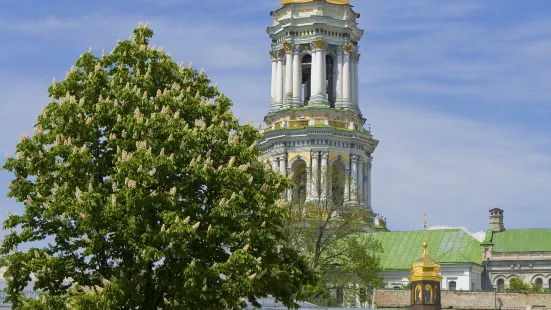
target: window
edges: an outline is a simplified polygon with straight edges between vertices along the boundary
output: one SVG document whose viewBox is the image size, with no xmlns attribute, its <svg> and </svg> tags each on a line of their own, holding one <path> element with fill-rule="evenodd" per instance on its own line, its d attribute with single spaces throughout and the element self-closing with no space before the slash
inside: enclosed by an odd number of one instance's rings
<svg viewBox="0 0 551 310">
<path fill-rule="evenodd" d="M 543 287 L 543 280 L 541 278 L 537 278 L 535 281 L 535 284 L 538 288 L 539 289 L 541 290 Z"/>
<path fill-rule="evenodd" d="M 456 289 L 456 282 L 454 281 L 450 281 L 448 284 L 448 289 L 452 291 L 455 291 Z"/>
<path fill-rule="evenodd" d="M 497 282 L 497 290 L 499 291 L 503 291 L 504 289 L 504 280 L 502 279 L 498 279 Z"/>
</svg>

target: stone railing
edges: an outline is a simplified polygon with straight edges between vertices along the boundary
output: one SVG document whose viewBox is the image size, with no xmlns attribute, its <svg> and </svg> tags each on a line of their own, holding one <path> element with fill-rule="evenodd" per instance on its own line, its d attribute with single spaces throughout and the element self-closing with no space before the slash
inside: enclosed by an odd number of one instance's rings
<svg viewBox="0 0 551 310">
<path fill-rule="evenodd" d="M 271 124 L 263 130 L 265 132 L 287 128 L 300 128 L 312 126 L 322 126 L 353 130 L 362 130 L 363 127 L 353 122 L 342 121 L 338 120 L 317 119 L 312 119 L 286 120 L 277 121 Z"/>
</svg>

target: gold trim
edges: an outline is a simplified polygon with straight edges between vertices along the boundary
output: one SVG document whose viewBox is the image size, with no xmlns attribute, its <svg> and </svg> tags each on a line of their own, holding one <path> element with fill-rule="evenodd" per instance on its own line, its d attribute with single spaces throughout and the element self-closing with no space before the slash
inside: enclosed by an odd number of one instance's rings
<svg viewBox="0 0 551 310">
<path fill-rule="evenodd" d="M 354 45 L 351 43 L 349 43 L 344 46 L 344 50 L 348 53 L 351 53 L 354 49 Z"/>
<path fill-rule="evenodd" d="M 318 39 L 320 40 L 317 40 L 313 42 L 312 41 L 312 45 L 314 46 L 314 48 L 318 49 L 322 49 L 326 46 L 326 42 L 324 40 Z"/>
<path fill-rule="evenodd" d="M 286 42 L 283 44 L 283 48 L 287 54 L 288 53 L 291 52 L 293 47 L 290 43 Z"/>
</svg>

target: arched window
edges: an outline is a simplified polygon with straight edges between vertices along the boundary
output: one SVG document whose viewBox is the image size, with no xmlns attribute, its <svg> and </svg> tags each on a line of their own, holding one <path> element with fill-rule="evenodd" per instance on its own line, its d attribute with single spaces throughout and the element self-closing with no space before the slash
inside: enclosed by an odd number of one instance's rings
<svg viewBox="0 0 551 310">
<path fill-rule="evenodd" d="M 345 198 L 344 195 L 345 179 L 346 177 L 344 164 L 337 160 L 333 163 L 332 168 L 330 172 L 331 176 L 331 196 L 334 206 L 341 206 L 344 202 Z"/>
<path fill-rule="evenodd" d="M 541 290 L 543 287 L 543 280 L 541 278 L 537 278 L 535 281 L 535 286 L 536 284 L 537 288 Z"/>
<path fill-rule="evenodd" d="M 448 284 L 448 289 L 452 291 L 455 291 L 456 289 L 456 282 L 454 281 L 450 281 Z"/>
<path fill-rule="evenodd" d="M 296 202 L 304 202 L 306 198 L 306 185 L 307 181 L 306 164 L 303 160 L 298 160 L 292 165 L 291 169 L 293 173 L 293 181 L 295 185 L 292 192 L 292 200 Z"/>
<path fill-rule="evenodd" d="M 326 78 L 325 82 L 327 97 L 328 102 L 329 100 L 330 106 L 330 107 L 334 107 L 335 102 L 336 98 L 336 91 L 335 93 L 336 87 L 335 78 L 337 75 L 335 74 L 335 70 L 336 66 L 334 66 L 333 58 L 329 55 L 326 55 Z"/>
<path fill-rule="evenodd" d="M 304 106 L 308 105 L 308 102 L 311 96 L 311 88 L 312 80 L 311 76 L 312 60 L 312 56 L 310 55 L 305 55 L 302 59 L 302 63 L 301 67 L 302 71 L 302 101 Z"/>
<path fill-rule="evenodd" d="M 497 282 L 497 290 L 499 291 L 503 291 L 504 289 L 504 280 L 502 279 L 498 279 Z"/>
</svg>

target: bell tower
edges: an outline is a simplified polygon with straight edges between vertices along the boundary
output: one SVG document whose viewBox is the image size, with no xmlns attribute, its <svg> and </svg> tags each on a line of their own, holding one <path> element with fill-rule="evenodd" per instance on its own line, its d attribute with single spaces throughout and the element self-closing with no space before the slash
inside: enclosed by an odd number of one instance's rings
<svg viewBox="0 0 551 310">
<path fill-rule="evenodd" d="M 289 196 L 298 196 L 303 200 L 334 199 L 337 195 L 344 205 L 361 207 L 372 211 L 371 198 L 371 179 L 372 157 L 378 142 L 364 126 L 366 121 L 359 108 L 358 64 L 360 59 L 358 44 L 364 32 L 358 28 L 357 20 L 360 15 L 354 11 L 348 0 L 281 0 L 281 7 L 270 14 L 274 19 L 273 25 L 266 29 L 272 43 L 269 54 L 272 62 L 271 97 L 269 109 L 265 119 L 264 139 L 257 144 L 263 152 L 263 158 L 269 162 L 274 170 L 286 175 L 293 173 L 293 178 L 297 186 Z"/>
</svg>

